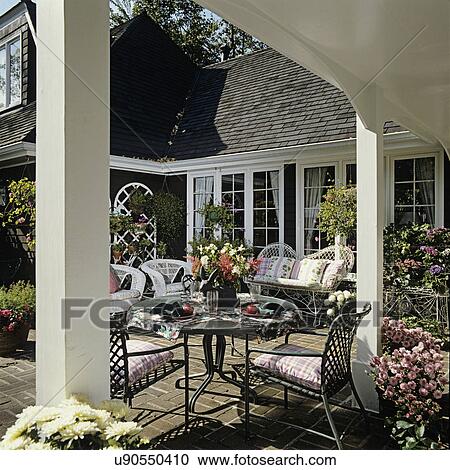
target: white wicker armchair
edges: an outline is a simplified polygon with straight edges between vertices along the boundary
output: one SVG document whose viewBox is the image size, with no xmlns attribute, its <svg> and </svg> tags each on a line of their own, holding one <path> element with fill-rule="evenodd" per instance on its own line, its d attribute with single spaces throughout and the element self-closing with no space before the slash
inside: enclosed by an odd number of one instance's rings
<svg viewBox="0 0 450 470">
<path fill-rule="evenodd" d="M 184 291 L 183 285 L 181 281 L 183 276 L 192 274 L 192 268 L 189 262 L 171 259 L 158 259 L 145 262 L 139 268 L 149 276 L 152 282 L 155 297 L 159 297 L 183 293 Z"/>
<path fill-rule="evenodd" d="M 139 301 L 142 297 L 145 289 L 146 281 L 145 275 L 138 269 L 123 265 L 111 264 L 112 267 L 122 283 L 128 275 L 130 279 L 130 286 L 126 289 L 121 289 L 114 293 L 110 294 L 111 307 L 110 314 L 116 314 L 126 312 L 130 306 Z"/>
</svg>

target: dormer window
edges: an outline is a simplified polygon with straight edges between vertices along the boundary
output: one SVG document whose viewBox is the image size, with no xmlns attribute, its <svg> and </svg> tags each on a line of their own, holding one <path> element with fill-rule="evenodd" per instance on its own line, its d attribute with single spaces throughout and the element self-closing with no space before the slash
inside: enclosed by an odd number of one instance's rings
<svg viewBox="0 0 450 470">
<path fill-rule="evenodd" d="M 22 81 L 21 72 L 21 41 L 20 36 L 16 36 L 0 44 L 0 111 L 4 109 L 21 103 L 21 85 Z"/>
</svg>

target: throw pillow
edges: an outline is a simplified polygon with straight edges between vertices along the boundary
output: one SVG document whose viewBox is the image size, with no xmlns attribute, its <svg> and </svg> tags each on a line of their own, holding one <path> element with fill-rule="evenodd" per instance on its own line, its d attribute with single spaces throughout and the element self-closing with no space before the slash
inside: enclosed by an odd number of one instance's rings
<svg viewBox="0 0 450 470">
<path fill-rule="evenodd" d="M 320 285 L 324 271 L 328 262 L 327 260 L 322 260 L 316 259 L 304 258 L 301 263 L 299 273 L 297 278 L 301 283 L 306 285 L 313 286 Z"/>
<path fill-rule="evenodd" d="M 110 265 L 110 269 L 109 286 L 110 294 L 112 294 L 120 290 L 121 284 L 120 278 L 119 277 L 113 268 Z"/>
<path fill-rule="evenodd" d="M 273 257 L 273 263 L 268 272 L 267 271 L 267 276 L 274 278 L 289 278 L 292 268 L 296 260 L 294 258 L 282 257 Z"/>
<path fill-rule="evenodd" d="M 337 260 L 335 261 L 330 261 L 327 265 L 323 274 L 322 280 L 321 282 L 324 288 L 329 289 L 333 289 L 339 282 L 345 274 L 345 265 L 343 260 Z"/>
</svg>

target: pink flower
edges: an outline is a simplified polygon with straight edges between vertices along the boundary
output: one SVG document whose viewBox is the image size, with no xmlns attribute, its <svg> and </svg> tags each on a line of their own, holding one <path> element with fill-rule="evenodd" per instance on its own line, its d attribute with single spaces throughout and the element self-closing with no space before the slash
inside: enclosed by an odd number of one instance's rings
<svg viewBox="0 0 450 470">
<path fill-rule="evenodd" d="M 416 379 L 417 375 L 414 371 L 410 371 L 407 375 L 410 380 L 412 380 Z"/>
<path fill-rule="evenodd" d="M 424 397 L 428 395 L 428 393 L 429 393 L 427 389 L 422 387 L 422 388 L 419 389 L 419 394 Z"/>
<path fill-rule="evenodd" d="M 441 399 L 443 394 L 442 393 L 440 390 L 435 390 L 433 394 L 433 397 L 438 400 Z"/>
<path fill-rule="evenodd" d="M 406 391 L 405 392 L 409 390 L 409 387 L 407 383 L 403 382 L 400 384 L 400 388 L 402 391 Z"/>
</svg>

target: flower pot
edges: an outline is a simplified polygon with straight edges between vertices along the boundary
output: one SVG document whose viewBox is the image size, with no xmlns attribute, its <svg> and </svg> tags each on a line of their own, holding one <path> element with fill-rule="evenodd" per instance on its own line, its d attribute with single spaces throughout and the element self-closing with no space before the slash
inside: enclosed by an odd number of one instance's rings
<svg viewBox="0 0 450 470">
<path fill-rule="evenodd" d="M 12 333 L 0 331 L 0 355 L 7 355 L 12 353 L 25 344 L 27 340 L 30 328 L 30 324 L 23 324 L 22 326 Z"/>
<path fill-rule="evenodd" d="M 232 308 L 236 307 L 239 301 L 237 297 L 236 288 L 233 286 L 223 286 L 218 289 L 219 295 L 218 303 L 219 307 Z"/>
</svg>

